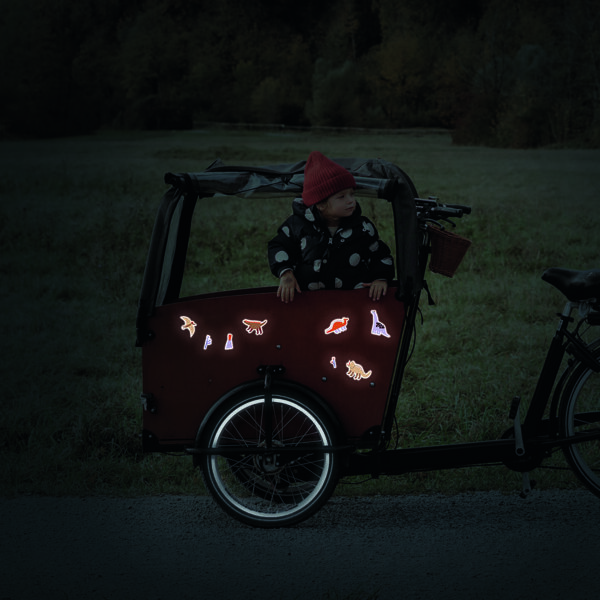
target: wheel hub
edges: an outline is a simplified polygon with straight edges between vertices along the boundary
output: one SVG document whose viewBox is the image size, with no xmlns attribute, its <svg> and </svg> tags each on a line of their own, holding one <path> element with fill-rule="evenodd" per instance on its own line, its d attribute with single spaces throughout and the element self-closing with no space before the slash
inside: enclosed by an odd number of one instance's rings
<svg viewBox="0 0 600 600">
<path fill-rule="evenodd" d="M 280 459 L 281 455 L 274 451 L 272 453 L 256 454 L 253 459 L 255 468 L 270 475 L 280 473 L 285 465 L 282 465 Z M 284 444 L 278 440 L 273 440 L 272 444 L 274 448 L 278 447 L 280 448 L 284 447 Z M 266 448 L 266 443 L 263 441 L 257 446 L 261 448 Z"/>
</svg>

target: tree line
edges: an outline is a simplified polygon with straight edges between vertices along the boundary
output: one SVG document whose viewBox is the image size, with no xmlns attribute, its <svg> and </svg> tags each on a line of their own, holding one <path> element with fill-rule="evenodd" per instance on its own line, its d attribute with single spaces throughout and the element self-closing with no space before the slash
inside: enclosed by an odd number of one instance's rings
<svg viewBox="0 0 600 600">
<path fill-rule="evenodd" d="M 346 0 L 289 2 L 285 0 L 52 0 L 0 0 L 3 17 L 0 23 L 0 61 L 4 92 L 0 96 L 0 135 L 56 136 L 90 132 L 103 128 L 174 129 L 215 122 L 281 124 L 291 126 L 371 127 L 380 128 L 438 127 L 451 129 L 456 143 L 527 147 L 554 144 L 600 145 L 600 4 L 595 0 Z"/>
</svg>

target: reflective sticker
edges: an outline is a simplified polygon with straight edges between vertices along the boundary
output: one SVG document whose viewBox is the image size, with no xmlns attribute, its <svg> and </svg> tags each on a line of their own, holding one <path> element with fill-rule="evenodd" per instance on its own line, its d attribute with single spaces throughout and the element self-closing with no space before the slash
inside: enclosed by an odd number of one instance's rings
<svg viewBox="0 0 600 600">
<path fill-rule="evenodd" d="M 246 327 L 246 331 L 250 334 L 254 333 L 257 335 L 263 335 L 263 327 L 267 324 L 268 320 L 261 321 L 255 320 L 243 319 L 242 322 Z"/>
<path fill-rule="evenodd" d="M 349 360 L 346 364 L 347 369 L 348 367 L 347 375 L 355 380 L 367 379 L 372 375 L 372 371 L 365 372 L 363 367 L 359 364 L 352 360 Z"/>
<path fill-rule="evenodd" d="M 337 368 L 336 358 L 334 355 L 332 358 L 331 356 L 330 364 L 332 364 L 334 369 Z"/>
<path fill-rule="evenodd" d="M 211 336 L 207 334 L 205 339 L 204 346 L 204 350 L 206 350 L 209 345 L 212 345 L 212 340 Z"/>
<path fill-rule="evenodd" d="M 379 318 L 376 310 L 371 310 L 372 318 L 372 323 L 371 334 L 377 336 L 383 336 L 387 338 L 392 337 L 388 333 L 386 327 L 383 323 L 379 321 Z"/>
<path fill-rule="evenodd" d="M 184 323 L 181 327 L 182 330 L 188 330 L 188 331 L 190 335 L 190 339 L 194 335 L 196 327 L 196 323 L 188 317 L 186 316 L 180 316 L 180 319 L 182 319 Z"/>
<path fill-rule="evenodd" d="M 233 343 L 233 334 L 229 333 L 227 335 L 227 339 L 225 347 L 225 350 L 231 350 L 234 348 Z"/>
<path fill-rule="evenodd" d="M 324 332 L 327 335 L 333 333 L 337 335 L 347 330 L 347 326 L 349 321 L 349 317 L 343 317 L 336 319 L 332 320 L 328 328 L 325 329 Z"/>
</svg>

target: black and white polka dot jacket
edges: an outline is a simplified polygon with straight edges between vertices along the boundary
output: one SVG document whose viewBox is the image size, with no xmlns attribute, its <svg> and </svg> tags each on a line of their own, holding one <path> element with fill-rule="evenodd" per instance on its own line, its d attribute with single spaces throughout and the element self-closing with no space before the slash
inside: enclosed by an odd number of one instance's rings
<svg viewBox="0 0 600 600">
<path fill-rule="evenodd" d="M 268 259 L 272 273 L 278 278 L 285 270 L 292 269 L 302 290 L 331 289 L 354 289 L 378 279 L 392 280 L 394 276 L 393 261 L 389 247 L 381 240 L 373 223 L 362 214 L 358 202 L 352 216 L 342 221 L 336 232 L 332 236 L 316 206 L 306 208 L 300 197 L 293 201 L 293 213 L 279 228 L 276 235 L 268 244 Z"/>
</svg>

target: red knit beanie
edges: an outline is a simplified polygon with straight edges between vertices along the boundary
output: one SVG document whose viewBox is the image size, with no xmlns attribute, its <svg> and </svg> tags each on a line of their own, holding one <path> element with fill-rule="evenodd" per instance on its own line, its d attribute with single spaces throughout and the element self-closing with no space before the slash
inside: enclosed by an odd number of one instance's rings
<svg viewBox="0 0 600 600">
<path fill-rule="evenodd" d="M 303 202 L 306 206 L 311 206 L 321 201 L 326 199 L 340 191 L 350 188 L 356 188 L 356 183 L 354 178 L 351 173 L 319 152 L 313 151 L 309 156 L 304 169 L 304 184 L 302 196 Z"/>
</svg>

